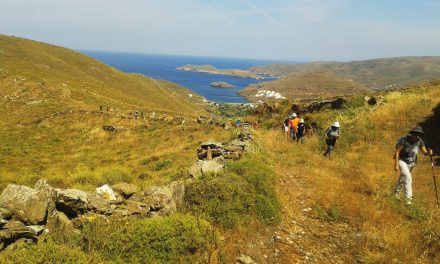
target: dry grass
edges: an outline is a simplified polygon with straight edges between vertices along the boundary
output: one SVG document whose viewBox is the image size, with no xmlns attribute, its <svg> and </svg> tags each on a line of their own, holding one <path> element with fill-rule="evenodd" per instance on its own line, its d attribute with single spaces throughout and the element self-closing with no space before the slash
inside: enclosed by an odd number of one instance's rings
<svg viewBox="0 0 440 264">
<path fill-rule="evenodd" d="M 146 121 L 111 118 L 103 116 L 97 116 L 78 113 L 50 119 L 36 125 L 3 128 L 0 134 L 1 147 L 0 152 L 0 158 L 1 190 L 7 184 L 13 182 L 22 184 L 31 185 L 40 178 L 47 178 L 51 184 L 60 187 L 72 187 L 86 189 L 93 189 L 104 183 L 114 183 L 118 181 L 133 182 L 141 186 L 153 184 L 164 184 L 176 179 L 184 177 L 189 166 L 197 160 L 196 149 L 201 142 L 211 139 L 226 141 L 235 136 L 232 131 L 226 131 L 218 127 L 198 125 L 194 122 L 177 125 L 171 122 L 150 120 Z M 128 130 L 115 133 L 106 132 L 101 129 L 103 124 L 110 124 L 123 127 Z"/>
<path fill-rule="evenodd" d="M 422 156 L 413 173 L 414 205 L 407 207 L 393 199 L 392 190 L 398 175 L 393 170 L 393 161 L 392 156 L 396 139 L 418 123 L 431 113 L 431 109 L 440 102 L 440 86 L 428 89 L 422 88 L 401 92 L 390 93 L 386 97 L 386 103 L 376 109 L 358 108 L 354 114 L 346 110 L 335 112 L 326 111 L 309 116 L 313 120 L 329 124 L 337 118 L 342 124 L 342 135 L 336 146 L 332 159 L 328 160 L 322 156 L 323 140 L 321 135 L 308 136 L 304 145 L 293 145 L 285 140 L 278 131 L 261 131 L 258 142 L 270 155 L 271 161 L 281 174 L 285 170 L 294 170 L 296 175 L 300 175 L 311 184 L 310 192 L 315 199 L 316 205 L 327 209 L 336 204 L 341 210 L 341 217 L 354 225 L 359 226 L 365 235 L 358 249 L 362 252 L 364 261 L 375 263 L 432 263 L 440 261 L 440 229 L 439 225 L 440 213 L 435 207 L 435 198 L 430 163 Z M 438 134 L 438 130 L 429 132 Z"/>
</svg>

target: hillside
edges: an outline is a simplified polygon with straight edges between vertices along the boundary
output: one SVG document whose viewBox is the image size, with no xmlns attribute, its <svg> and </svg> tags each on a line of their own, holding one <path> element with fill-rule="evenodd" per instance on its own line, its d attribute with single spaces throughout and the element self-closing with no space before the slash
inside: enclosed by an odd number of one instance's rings
<svg viewBox="0 0 440 264">
<path fill-rule="evenodd" d="M 284 76 L 307 72 L 307 73 L 319 71 L 330 71 L 339 76 L 352 79 L 356 82 L 370 89 L 374 89 L 381 90 L 391 88 L 400 88 L 423 81 L 429 80 L 440 76 L 440 57 L 397 57 L 395 58 L 385 58 L 361 61 L 343 62 L 315 62 L 307 64 L 278 64 L 253 67 L 250 71 L 263 74 L 272 74 L 278 76 Z"/>
<path fill-rule="evenodd" d="M 111 108 L 123 115 L 130 111 L 161 112 L 176 115 L 195 115 L 203 111 L 195 103 L 200 102 L 200 97 L 196 96 L 189 98 L 188 94 L 192 92 L 173 83 L 156 80 L 142 75 L 132 74 L 126 74 L 80 53 L 56 46 L 25 39 L 0 35 L 0 93 L 1 99 L 0 116 L 7 117 L 8 121 L 29 121 L 37 117 L 71 109 L 78 109 L 99 110 L 100 105 Z"/>
<path fill-rule="evenodd" d="M 289 75 L 283 78 L 273 81 L 256 84 L 251 85 L 240 91 L 240 94 L 244 96 L 251 101 L 265 100 L 266 99 L 258 96 L 258 91 L 263 90 L 268 90 L 277 92 L 289 99 L 306 99 L 324 97 L 329 97 L 352 94 L 359 94 L 368 90 L 351 79 L 338 76 L 332 72 L 326 71 L 320 72 L 312 72 L 308 73 L 302 72 L 297 74 Z"/>
<path fill-rule="evenodd" d="M 163 81 L 157 81 L 138 75 L 127 75 L 75 52 L 41 43 L 9 37 L 1 37 L 0 158 L 0 263 L 56 263 L 299 263 L 440 263 L 440 211 L 436 208 L 432 172 L 439 176 L 440 128 L 440 86 L 438 82 L 427 82 L 401 90 L 381 92 L 374 105 L 367 103 L 361 90 L 350 78 L 341 77 L 330 71 L 320 71 L 313 75 L 302 73 L 285 78 L 308 89 L 318 86 L 328 90 L 346 87 L 341 93 L 362 93 L 346 97 L 339 108 L 327 107 L 300 115 L 309 126 L 303 144 L 297 144 L 287 139 L 281 130 L 281 124 L 294 106 L 290 101 L 249 107 L 231 104 L 210 113 L 195 119 L 200 107 L 187 100 L 187 90 Z M 421 156 L 413 172 L 414 203 L 409 207 L 394 198 L 393 189 L 397 177 L 392 160 L 396 139 L 418 124 L 424 128 L 426 145 L 434 148 L 434 169 L 426 156 Z M 324 130 L 336 120 L 341 123 L 341 133 L 330 159 L 323 157 Z M 118 195 L 117 200 L 98 194 L 96 188 L 108 183 Z M 146 110 L 146 118 L 127 118 L 126 111 Z M 222 165 L 218 171 L 208 170 L 207 166 L 213 163 Z M 98 111 L 100 105 L 113 107 L 114 111 Z M 232 126 L 237 118 L 241 118 L 243 127 Z M 128 185 L 133 193 L 116 188 Z M 297 90 L 298 95 L 309 96 L 305 91 Z"/>
</svg>

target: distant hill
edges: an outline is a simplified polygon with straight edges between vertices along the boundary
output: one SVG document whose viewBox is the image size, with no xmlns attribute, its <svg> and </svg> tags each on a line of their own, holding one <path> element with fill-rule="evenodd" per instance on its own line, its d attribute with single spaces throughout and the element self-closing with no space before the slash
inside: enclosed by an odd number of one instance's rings
<svg viewBox="0 0 440 264">
<path fill-rule="evenodd" d="M 342 91 L 346 91 L 362 89 L 374 90 L 397 89 L 426 80 L 440 78 L 440 57 L 403 57 L 376 59 L 363 61 L 341 62 L 317 62 L 306 64 L 276 64 L 252 67 L 249 71 L 259 74 L 271 74 L 283 78 L 280 80 L 264 83 L 264 89 L 271 89 L 276 91 L 289 98 L 289 94 L 304 94 L 317 93 L 317 95 L 329 93 L 333 90 Z M 250 95 L 255 88 L 254 85 L 242 91 L 242 95 Z M 303 81 L 307 81 L 306 85 Z"/>
<path fill-rule="evenodd" d="M 77 52 L 60 47 L 39 42 L 10 36 L 0 35 L 0 115 L 11 121 L 22 121 L 31 120 L 37 117 L 68 109 L 83 109 L 98 110 L 100 105 L 110 107 L 121 112 L 133 111 L 137 110 L 162 112 L 177 115 L 194 115 L 203 111 L 200 106 L 194 104 L 201 102 L 201 97 L 196 95 L 192 91 L 170 82 L 157 80 L 138 74 L 127 74 Z"/>
</svg>

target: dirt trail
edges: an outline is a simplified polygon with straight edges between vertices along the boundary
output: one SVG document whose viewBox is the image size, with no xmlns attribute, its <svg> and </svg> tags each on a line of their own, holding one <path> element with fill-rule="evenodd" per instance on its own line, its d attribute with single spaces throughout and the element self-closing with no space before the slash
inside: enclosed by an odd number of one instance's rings
<svg viewBox="0 0 440 264">
<path fill-rule="evenodd" d="M 305 174 L 295 173 L 294 168 L 282 167 L 276 169 L 278 180 L 276 190 L 282 206 L 282 220 L 280 224 L 260 230 L 242 240 L 235 241 L 238 255 L 243 254 L 250 256 L 256 263 L 277 263 L 281 264 L 294 263 L 360 263 L 360 256 L 357 250 L 363 236 L 358 228 L 342 221 L 331 221 L 321 220 L 318 216 L 313 195 L 314 191 Z"/>
</svg>

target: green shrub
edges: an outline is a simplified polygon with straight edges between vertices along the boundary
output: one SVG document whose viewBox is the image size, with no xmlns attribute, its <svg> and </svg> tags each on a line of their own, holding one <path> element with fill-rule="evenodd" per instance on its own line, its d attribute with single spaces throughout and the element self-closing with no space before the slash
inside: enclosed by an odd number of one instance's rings
<svg viewBox="0 0 440 264">
<path fill-rule="evenodd" d="M 365 96 L 363 95 L 360 95 L 356 96 L 352 96 L 350 99 L 349 97 L 345 105 L 347 107 L 353 109 L 364 106 L 365 104 Z"/>
<path fill-rule="evenodd" d="M 58 245 L 50 241 L 46 242 L 40 242 L 35 245 L 31 245 L 21 249 L 9 252 L 3 252 L 0 256 L 0 263 L 11 264 L 19 263 L 22 264 L 30 264 L 39 263 L 56 264 L 60 263 L 67 264 L 94 264 L 103 263 L 95 254 L 87 254 L 81 251 L 81 249 L 76 247 L 71 247 L 64 245 Z"/>
<path fill-rule="evenodd" d="M 209 262 L 211 252 L 217 248 L 217 235 L 208 223 L 186 215 L 174 215 L 170 217 L 150 219 L 135 219 L 113 220 L 109 222 L 99 219 L 85 226 L 83 230 L 86 251 L 97 254 L 107 260 L 119 263 L 205 263 Z"/>
<path fill-rule="evenodd" d="M 317 206 L 315 209 L 317 213 L 319 219 L 329 221 L 339 221 L 337 220 L 341 219 L 341 211 L 338 205 L 334 204 L 332 204 L 328 209 Z"/>
<path fill-rule="evenodd" d="M 209 176 L 196 180 L 188 185 L 186 189 L 185 198 L 187 209 L 195 214 L 199 214 L 213 222 L 227 228 L 231 228 L 239 224 L 241 220 L 251 216 L 257 217 L 261 220 L 267 222 L 277 222 L 280 218 L 280 205 L 274 189 L 275 185 L 275 175 L 271 169 L 267 167 L 265 162 L 260 156 L 254 155 L 247 155 L 242 160 L 232 162 L 228 164 L 229 172 L 216 176 Z"/>
<path fill-rule="evenodd" d="M 167 159 L 162 159 L 164 160 L 160 160 L 154 165 L 153 170 L 155 171 L 159 171 L 166 168 L 170 167 L 172 165 L 172 161 Z"/>
<path fill-rule="evenodd" d="M 235 162 L 229 165 L 230 170 L 241 176 L 244 180 L 250 184 L 256 195 L 255 199 L 257 205 L 254 209 L 254 213 L 262 220 L 266 221 L 275 222 L 279 221 L 280 217 L 280 205 L 275 190 L 276 176 L 272 170 L 266 165 L 267 163 L 262 156 L 256 155 L 249 155 L 237 162 Z"/>
<path fill-rule="evenodd" d="M 224 227 L 230 228 L 236 226 L 239 222 L 240 218 L 251 212 L 251 207 L 253 206 L 255 193 L 247 182 L 240 177 L 232 173 L 219 176 L 206 176 L 191 183 L 186 186 L 185 196 L 185 200 L 188 210 L 198 215 L 201 215 L 214 223 L 219 224 Z"/>
</svg>

